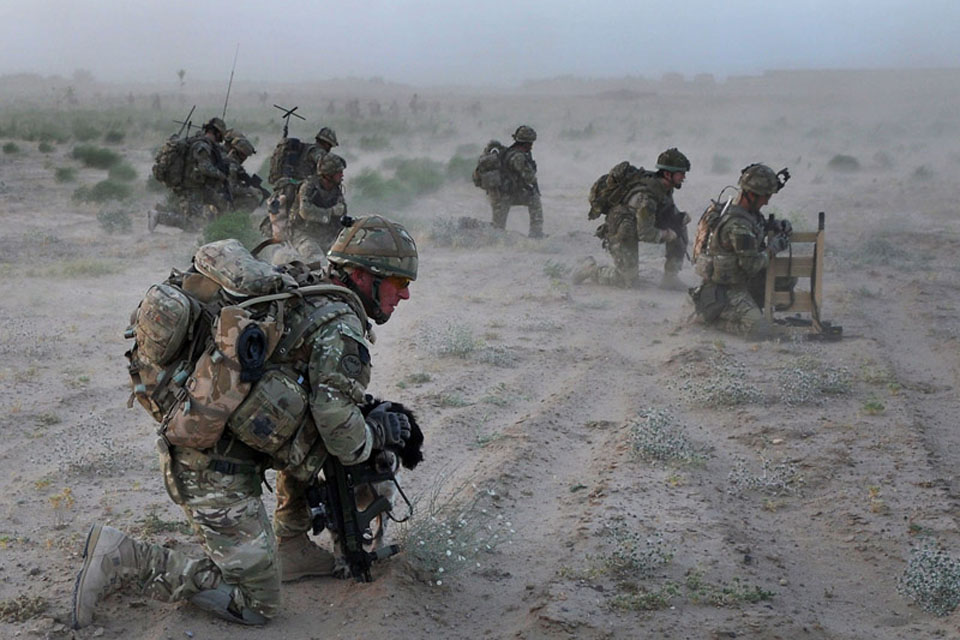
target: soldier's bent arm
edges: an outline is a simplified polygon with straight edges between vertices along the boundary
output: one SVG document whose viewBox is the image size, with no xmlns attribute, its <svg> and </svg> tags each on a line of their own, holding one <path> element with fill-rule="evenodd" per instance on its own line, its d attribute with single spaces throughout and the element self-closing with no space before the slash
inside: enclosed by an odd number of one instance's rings
<svg viewBox="0 0 960 640">
<path fill-rule="evenodd" d="M 535 166 L 529 161 L 525 153 L 515 152 L 506 160 L 510 167 L 521 179 L 525 185 L 532 185 L 536 183 L 537 179 Z"/>
<path fill-rule="evenodd" d="M 638 238 L 639 242 L 662 243 L 664 232 L 656 227 L 657 215 L 658 210 L 662 205 L 661 201 L 648 191 L 644 189 L 639 191 L 629 199 L 629 205 L 633 210 L 636 217 Z"/>
<path fill-rule="evenodd" d="M 369 457 L 373 441 L 373 435 L 358 406 L 363 402 L 365 389 L 369 379 L 369 355 L 360 321 L 356 316 L 348 315 L 324 325 L 311 337 L 311 352 L 308 370 L 310 389 L 310 407 L 318 431 L 328 452 L 347 465 L 363 462 Z"/>
<path fill-rule="evenodd" d="M 741 270 L 748 276 L 754 275 L 766 269 L 769 265 L 769 257 L 766 251 L 761 248 L 760 240 L 752 228 L 736 220 L 732 221 L 723 227 L 721 241 L 722 245 L 737 256 L 737 262 Z"/>
<path fill-rule="evenodd" d="M 194 162 L 195 171 L 199 174 L 200 177 L 215 181 L 224 181 L 227 177 L 216 165 L 213 160 L 211 152 L 206 143 L 202 142 L 195 143 L 191 150 L 191 154 Z"/>
<path fill-rule="evenodd" d="M 301 185 L 298 195 L 298 212 L 300 217 L 307 222 L 323 224 L 328 224 L 346 214 L 346 205 L 342 194 L 338 194 L 332 205 L 325 207 L 316 204 L 318 194 L 322 189 L 318 181 L 312 179 Z"/>
</svg>

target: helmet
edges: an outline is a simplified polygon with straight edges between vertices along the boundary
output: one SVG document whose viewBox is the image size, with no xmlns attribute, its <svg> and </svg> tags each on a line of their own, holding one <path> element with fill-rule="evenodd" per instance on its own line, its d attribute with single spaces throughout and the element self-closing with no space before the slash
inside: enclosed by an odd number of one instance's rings
<svg viewBox="0 0 960 640">
<path fill-rule="evenodd" d="M 781 184 L 776 173 L 769 167 L 763 164 L 757 163 L 748 166 L 744 168 L 739 179 L 738 184 L 742 191 L 751 192 L 760 195 L 772 195 L 778 192 L 781 187 Z"/>
<path fill-rule="evenodd" d="M 247 158 L 257 153 L 251 142 L 246 137 L 236 134 L 231 137 L 227 137 L 228 146 L 236 150 L 246 158 Z"/>
<path fill-rule="evenodd" d="M 315 138 L 317 142 L 327 142 L 331 147 L 338 146 L 338 142 L 336 134 L 334 130 L 328 127 L 324 127 L 320 129 Z"/>
<path fill-rule="evenodd" d="M 225 137 L 227 132 L 227 128 L 223 120 L 218 117 L 214 117 L 202 126 L 205 132 L 208 129 L 213 129 L 218 132 L 221 137 Z"/>
<path fill-rule="evenodd" d="M 662 152 L 657 158 L 656 169 L 672 172 L 689 172 L 691 165 L 687 157 L 675 147 Z"/>
<path fill-rule="evenodd" d="M 378 215 L 374 215 L 354 220 L 351 226 L 345 227 L 340 233 L 328 252 L 328 260 L 333 264 L 358 267 L 384 277 L 395 276 L 416 280 L 418 271 L 418 254 L 415 242 L 403 226 Z"/>
<path fill-rule="evenodd" d="M 537 138 L 536 132 L 532 127 L 525 125 L 520 125 L 512 135 L 513 139 L 517 142 L 524 143 L 533 143 Z"/>
<path fill-rule="evenodd" d="M 332 176 L 343 171 L 346 167 L 346 161 L 338 155 L 331 153 L 325 153 L 317 163 L 317 172 L 319 175 Z"/>
</svg>

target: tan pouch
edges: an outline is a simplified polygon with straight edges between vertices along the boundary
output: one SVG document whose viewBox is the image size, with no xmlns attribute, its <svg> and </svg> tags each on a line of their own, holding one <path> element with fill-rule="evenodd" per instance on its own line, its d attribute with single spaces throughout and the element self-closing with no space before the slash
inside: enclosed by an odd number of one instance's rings
<svg viewBox="0 0 960 640">
<path fill-rule="evenodd" d="M 165 365 L 172 361 L 183 345 L 192 323 L 199 311 L 198 306 L 182 291 L 172 286 L 160 283 L 150 287 L 144 297 L 136 313 L 135 329 L 135 337 L 141 356 L 151 362 L 161 366 Z"/>
<path fill-rule="evenodd" d="M 181 401 L 165 422 L 163 433 L 171 445 L 203 449 L 209 448 L 220 438 L 228 420 L 250 391 L 251 383 L 244 381 L 244 371 L 237 353 L 238 342 L 246 330 L 253 325 L 263 333 L 263 360 L 268 359 L 279 339 L 280 330 L 275 322 L 257 322 L 251 319 L 248 311 L 237 306 L 223 307 L 214 328 L 214 345 L 202 354 L 181 393 Z"/>
<path fill-rule="evenodd" d="M 236 239 L 227 239 L 210 243 L 200 247 L 194 257 L 194 267 L 202 274 L 211 279 L 231 293 L 252 296 L 258 296 L 276 293 L 295 285 L 295 280 L 279 272 L 275 266 L 257 259 Z"/>
<path fill-rule="evenodd" d="M 272 455 L 290 440 L 302 422 L 309 408 L 308 395 L 302 384 L 302 377 L 291 369 L 280 368 L 268 370 L 253 387 L 245 399 L 229 419 L 227 426 L 236 438 L 256 450 L 268 453 Z"/>
</svg>

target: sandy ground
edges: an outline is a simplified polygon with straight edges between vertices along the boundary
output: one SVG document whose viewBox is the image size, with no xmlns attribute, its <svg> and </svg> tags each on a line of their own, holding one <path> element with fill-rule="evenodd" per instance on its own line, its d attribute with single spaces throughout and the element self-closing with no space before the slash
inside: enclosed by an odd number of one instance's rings
<svg viewBox="0 0 960 640">
<path fill-rule="evenodd" d="M 548 239 L 526 240 L 526 211 L 514 208 L 507 233 L 453 248 L 436 233 L 439 220 L 490 216 L 482 193 L 467 182 L 450 184 L 398 214 L 415 231 L 422 254 L 420 277 L 390 323 L 378 329 L 371 391 L 417 408 L 426 436 L 426 463 L 402 479 L 410 496 L 450 495 L 463 483 L 484 498 L 471 517 L 486 518 L 502 535 L 494 552 L 469 557 L 470 569 L 432 575 L 404 554 L 379 567 L 371 584 L 323 579 L 286 585 L 283 613 L 265 629 L 236 628 L 183 604 L 171 606 L 125 592 L 102 603 L 93 626 L 78 632 L 68 630 L 70 596 L 84 536 L 91 522 L 102 521 L 155 542 L 196 550 L 195 542 L 163 490 L 153 448 L 153 424 L 141 409 L 128 409 L 122 330 L 145 288 L 189 261 L 197 236 L 167 229 L 150 236 L 138 216 L 132 234 L 102 234 L 93 207 L 71 203 L 72 186 L 52 182 L 49 157 L 30 150 L 0 159 L 0 466 L 0 599 L 6 611 L 21 596 L 21 621 L 5 613 L 0 637 L 105 638 L 893 638 L 959 637 L 957 614 L 937 618 L 897 592 L 913 547 L 936 542 L 955 554 L 960 493 L 958 263 L 954 252 L 960 233 L 954 196 L 960 120 L 928 95 L 906 96 L 886 87 L 890 100 L 839 90 L 812 98 L 805 90 L 705 97 L 664 92 L 626 102 L 577 96 L 488 96 L 481 115 L 446 114 L 456 135 L 396 141 L 401 154 L 447 160 L 457 144 L 504 139 L 520 121 L 535 125 Z M 813 228 L 818 210 L 827 212 L 826 318 L 844 327 L 845 340 L 828 344 L 800 341 L 755 345 L 690 324 L 687 295 L 656 289 L 663 258 L 659 246 L 640 251 L 645 287 L 631 292 L 570 283 L 569 272 L 584 255 L 603 256 L 587 215 L 586 193 L 593 179 L 623 158 L 649 166 L 666 146 L 679 146 L 694 166 L 676 201 L 696 219 L 706 203 L 751 160 L 790 167 L 794 178 L 770 206 L 800 229 Z M 665 412 L 694 462 L 645 460 L 642 434 L 652 411 Z M 660 538 L 667 563 L 616 568 L 616 552 L 643 551 Z M 341 133 L 354 172 L 398 151 L 366 155 Z M 131 144 L 127 155 L 143 173 L 157 140 Z M 860 172 L 839 174 L 826 168 L 838 152 L 859 158 Z M 806 386 L 817 375 L 842 380 L 837 394 Z M 710 173 L 716 154 L 729 159 L 726 172 Z M 273 144 L 264 131 L 254 170 Z M 68 144 L 56 149 L 53 165 L 67 163 Z M 596 131 L 577 140 L 568 134 L 592 123 Z M 144 196 L 137 205 L 140 217 L 153 200 Z M 696 279 L 688 264 L 681 275 L 692 285 Z M 81 180 L 94 181 L 94 170 L 80 170 Z"/>
</svg>

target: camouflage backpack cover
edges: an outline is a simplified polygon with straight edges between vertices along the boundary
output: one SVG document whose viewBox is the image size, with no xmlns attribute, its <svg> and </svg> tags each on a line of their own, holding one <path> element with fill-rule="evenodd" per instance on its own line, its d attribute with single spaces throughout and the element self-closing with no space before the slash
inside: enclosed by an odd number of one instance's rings
<svg viewBox="0 0 960 640">
<path fill-rule="evenodd" d="M 297 138 L 282 138 L 276 146 L 271 157 L 268 181 L 274 185 L 282 179 L 302 180 L 310 175 L 315 168 L 306 169 L 304 159 L 312 145 L 305 143 Z"/>
<path fill-rule="evenodd" d="M 507 148 L 497 140 L 491 140 L 485 147 L 479 159 L 472 175 L 473 183 L 486 191 L 499 191 L 505 184 L 503 172 L 503 160 Z"/>
<path fill-rule="evenodd" d="M 153 285 L 133 313 L 125 336 L 136 341 L 126 354 L 132 390 L 128 406 L 136 399 L 160 425 L 161 453 L 171 445 L 203 450 L 213 446 L 227 428 L 240 441 L 258 451 L 276 456 L 282 448 L 282 463 L 298 464 L 315 443 L 297 440 L 298 430 L 307 432 L 304 437 L 316 431 L 300 429 L 308 413 L 308 391 L 301 385 L 306 375 L 288 366 L 266 366 L 272 354 L 288 355 L 305 335 L 301 327 L 284 327 L 284 304 L 299 304 L 304 297 L 321 294 L 341 300 L 323 305 L 311 315 L 324 321 L 352 311 L 366 320 L 361 302 L 348 289 L 328 284 L 317 284 L 315 275 L 297 271 L 293 264 L 288 271 L 255 259 L 238 241 L 229 239 L 201 246 L 189 271 L 174 270 L 164 282 Z"/>
<path fill-rule="evenodd" d="M 638 168 L 634 166 L 627 161 L 623 161 L 614 166 L 609 172 L 599 177 L 591 187 L 588 198 L 590 206 L 587 219 L 593 220 L 608 214 L 613 207 L 622 203 L 627 195 L 645 178 L 656 174 L 646 170 L 642 167 Z"/>
<path fill-rule="evenodd" d="M 173 136 L 166 140 L 157 153 L 152 168 L 152 174 L 157 181 L 170 188 L 176 188 L 184 186 L 190 186 L 192 182 L 189 173 L 189 155 L 190 147 L 200 136 L 186 137 Z"/>
</svg>

